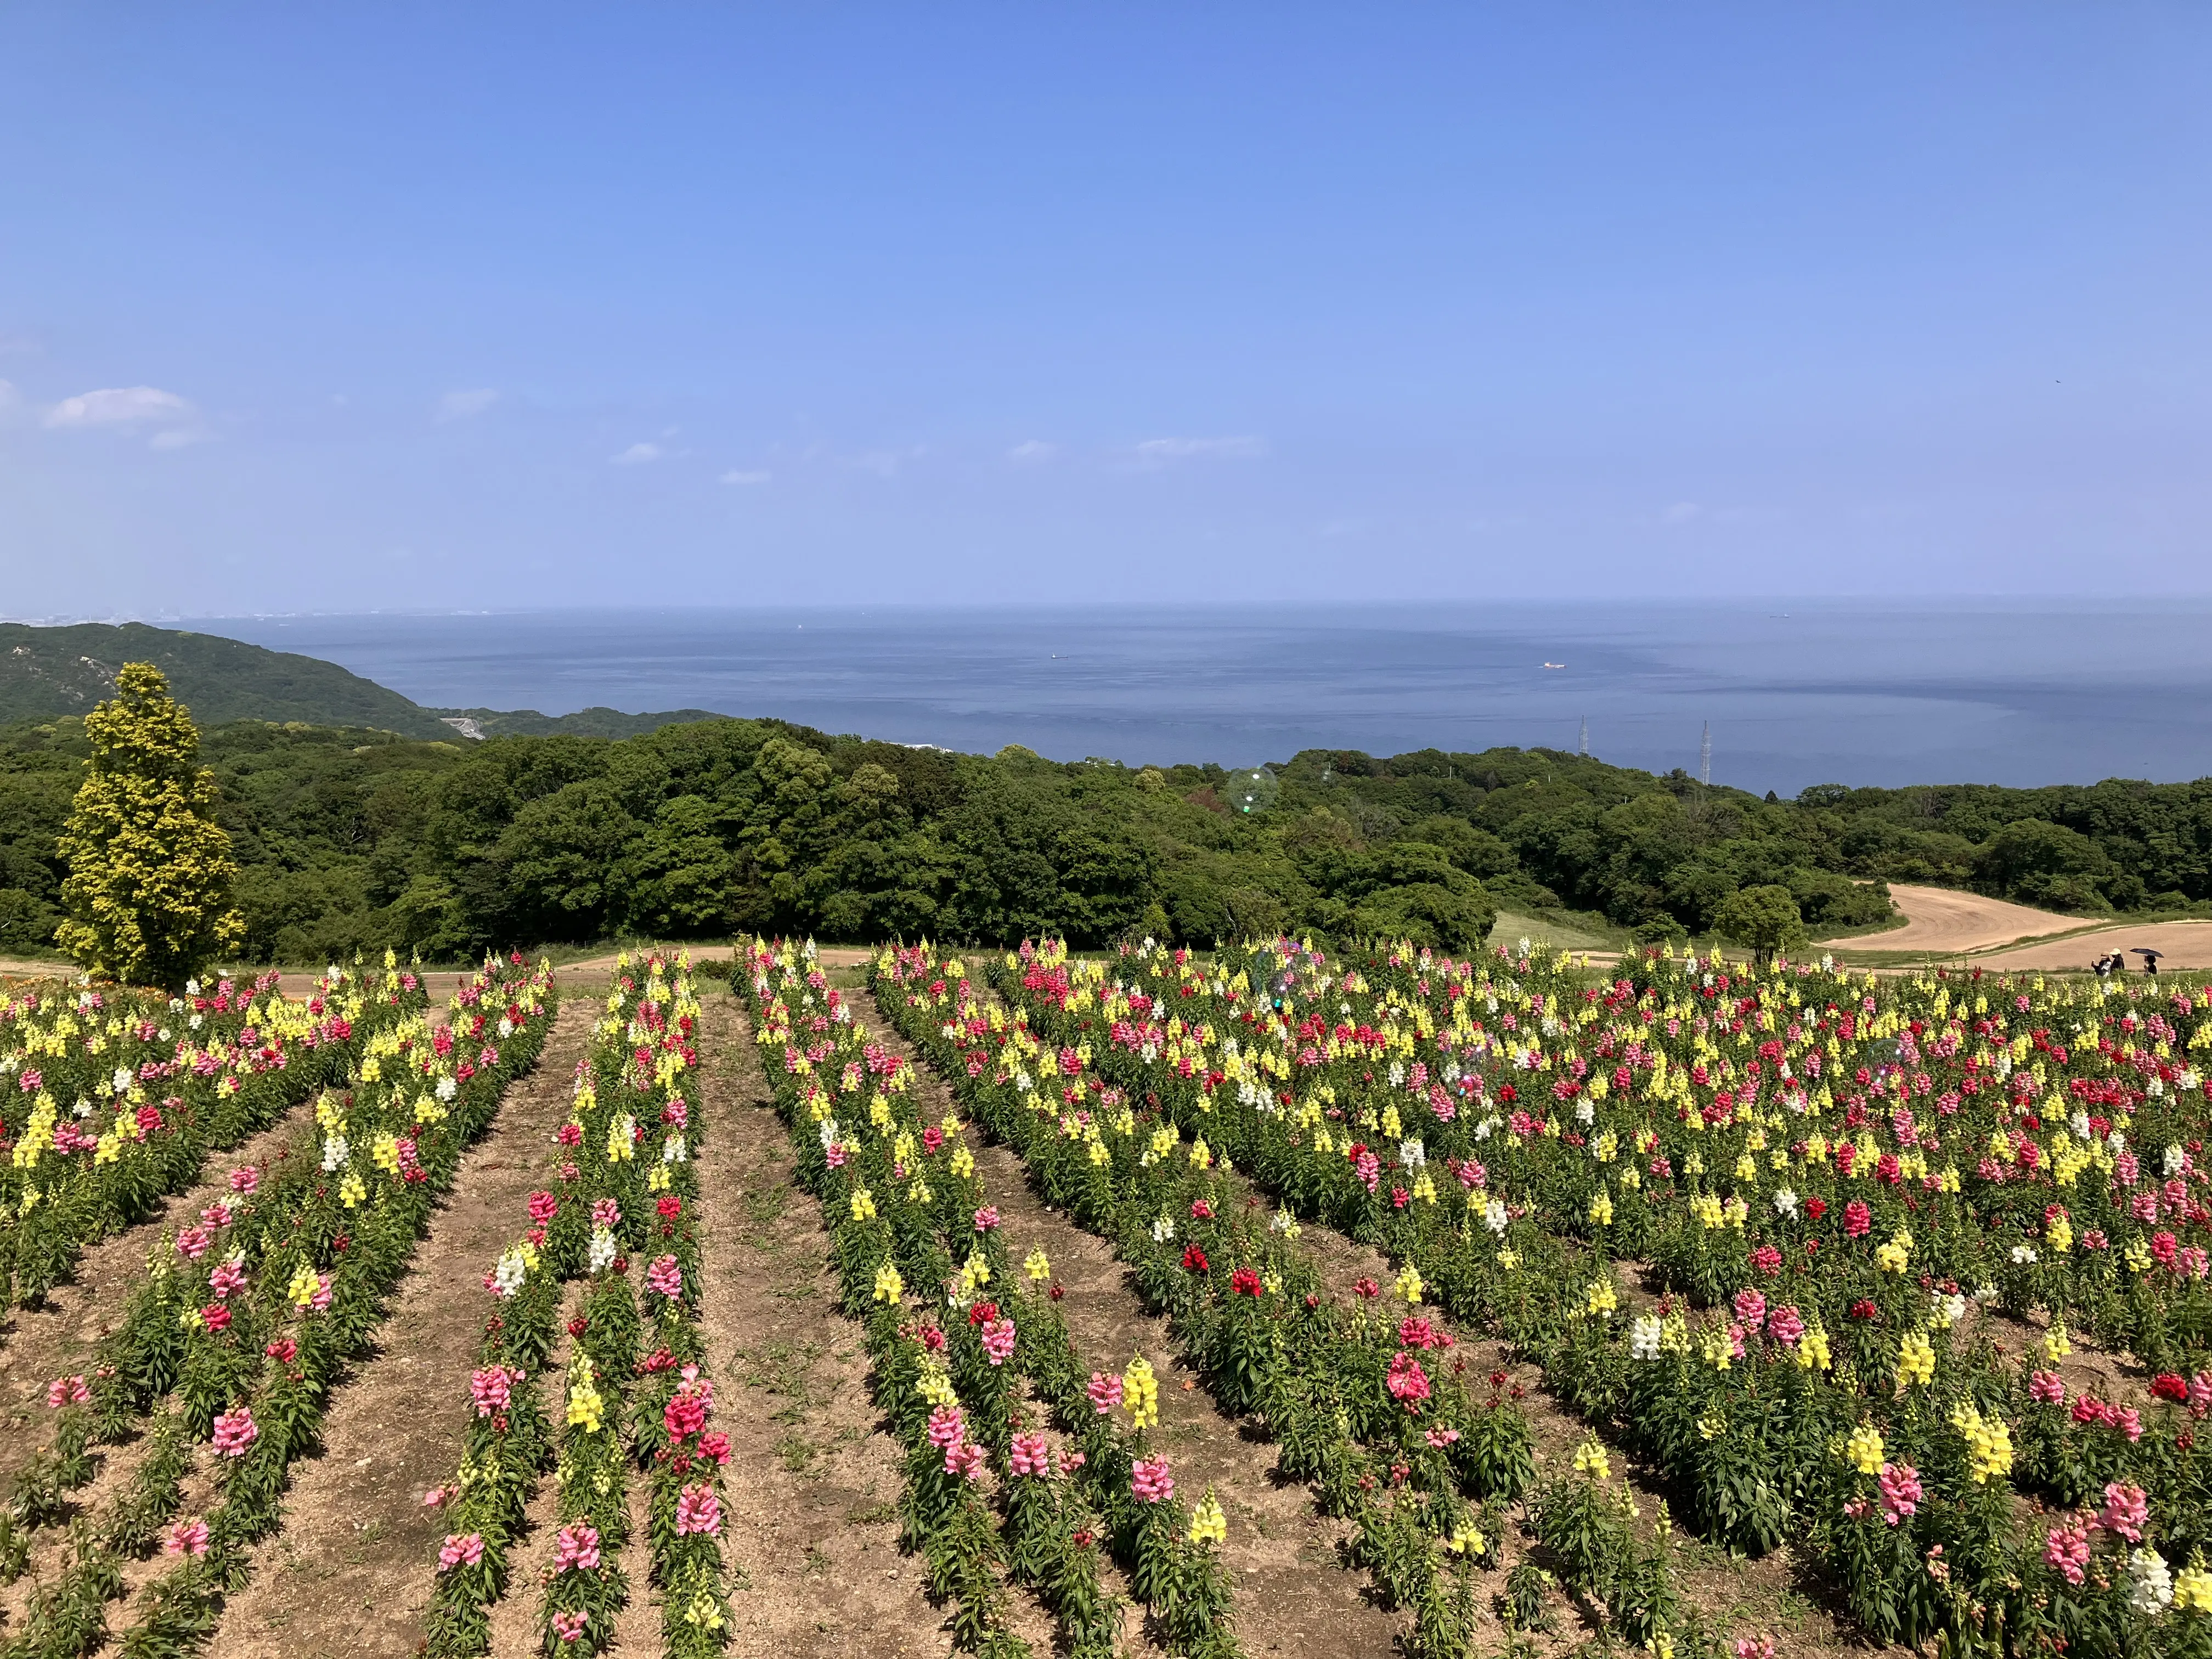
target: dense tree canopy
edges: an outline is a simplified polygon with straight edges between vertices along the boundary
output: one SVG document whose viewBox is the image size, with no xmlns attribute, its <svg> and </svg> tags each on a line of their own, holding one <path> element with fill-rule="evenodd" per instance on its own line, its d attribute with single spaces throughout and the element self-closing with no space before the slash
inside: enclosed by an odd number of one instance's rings
<svg viewBox="0 0 2212 1659">
<path fill-rule="evenodd" d="M 1422 751 L 1386 758 L 1328 750 L 1301 753 L 1275 773 L 1261 811 L 1232 810 L 1232 775 L 1218 768 L 1050 763 L 1018 749 L 982 757 L 842 738 L 769 720 L 708 720 L 617 741 L 571 735 L 421 743 L 374 732 L 244 722 L 211 729 L 203 744 L 240 872 L 235 889 L 251 958 L 304 960 L 390 944 L 448 957 L 488 944 L 586 940 L 624 933 L 726 937 L 734 927 L 805 930 L 832 939 L 921 935 L 996 942 L 1050 931 L 1094 944 L 1137 930 L 1200 943 L 1289 927 L 1339 934 L 1407 933 L 1462 951 L 1486 933 L 1498 907 L 1596 912 L 1649 938 L 1713 929 L 1731 897 L 1747 887 L 1783 889 L 1814 937 L 1877 923 L 1889 914 L 1885 879 L 1929 880 L 2083 911 L 2212 898 L 2212 782 L 2016 790 L 1963 786 L 1884 791 L 1821 787 L 1785 803 L 1549 750 Z M 82 723 L 66 720 L 0 730 L 0 947 L 46 944 L 60 918 L 58 841 L 88 748 Z"/>
</svg>

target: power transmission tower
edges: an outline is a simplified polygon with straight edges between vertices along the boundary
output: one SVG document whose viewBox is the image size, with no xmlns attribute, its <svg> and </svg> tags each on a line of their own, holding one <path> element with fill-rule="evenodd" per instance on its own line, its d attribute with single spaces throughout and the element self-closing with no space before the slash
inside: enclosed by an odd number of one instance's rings
<svg viewBox="0 0 2212 1659">
<path fill-rule="evenodd" d="M 1579 744 L 1579 754 L 1586 757 L 1589 755 L 1589 730 L 1586 715 L 1581 720 Z"/>
<path fill-rule="evenodd" d="M 1700 748 L 1699 781 L 1702 785 L 1711 786 L 1711 747 L 1710 721 L 1705 722 Z"/>
</svg>

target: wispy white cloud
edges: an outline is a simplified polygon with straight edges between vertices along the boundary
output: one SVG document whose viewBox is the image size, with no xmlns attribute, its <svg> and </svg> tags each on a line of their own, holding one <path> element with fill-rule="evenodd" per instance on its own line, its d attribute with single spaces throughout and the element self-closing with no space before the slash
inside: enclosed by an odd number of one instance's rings
<svg viewBox="0 0 2212 1659">
<path fill-rule="evenodd" d="M 151 386 L 97 389 L 67 398 L 46 410 L 45 426 L 56 430 L 112 430 L 132 434 L 152 428 L 151 447 L 157 449 L 174 449 L 211 440 L 214 434 L 205 428 L 197 406 L 178 394 Z"/>
<path fill-rule="evenodd" d="M 173 424 L 192 421 L 198 416 L 193 404 L 179 395 L 151 386 L 96 389 L 63 400 L 47 411 L 45 424 L 52 428 L 133 428 L 150 424 Z"/>
<path fill-rule="evenodd" d="M 1007 451 L 1007 458 L 1018 463 L 1033 465 L 1049 460 L 1059 453 L 1059 447 L 1050 442 L 1032 439 L 1018 444 Z"/>
<path fill-rule="evenodd" d="M 612 464 L 628 466 L 647 464 L 661 459 L 665 452 L 658 444 L 641 441 L 631 445 L 625 450 L 610 458 Z"/>
<path fill-rule="evenodd" d="M 495 388 L 477 388 L 447 392 L 439 399 L 434 418 L 441 423 L 471 418 L 483 413 L 497 402 L 501 395 Z"/>
<path fill-rule="evenodd" d="M 748 470 L 733 468 L 724 471 L 720 475 L 720 482 L 726 485 L 751 486 L 764 484 L 771 480 L 773 474 L 766 470 Z"/>
<path fill-rule="evenodd" d="M 1167 437 L 1143 441 L 1134 447 L 1139 458 L 1156 462 L 1192 459 L 1257 459 L 1266 457 L 1268 449 L 1264 439 L 1251 435 L 1213 437 Z"/>
</svg>

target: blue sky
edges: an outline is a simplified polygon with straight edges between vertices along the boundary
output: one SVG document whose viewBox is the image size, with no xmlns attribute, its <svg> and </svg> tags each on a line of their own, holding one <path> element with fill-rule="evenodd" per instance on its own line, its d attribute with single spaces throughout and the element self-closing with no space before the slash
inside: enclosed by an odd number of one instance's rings
<svg viewBox="0 0 2212 1659">
<path fill-rule="evenodd" d="M 1095 599 L 1156 602 L 1763 592 L 2149 593 L 2212 591 L 2212 10 L 2198 4 L 1612 5 L 15 7 L 0 20 L 0 611 L 17 617 L 426 606 Z"/>
</svg>

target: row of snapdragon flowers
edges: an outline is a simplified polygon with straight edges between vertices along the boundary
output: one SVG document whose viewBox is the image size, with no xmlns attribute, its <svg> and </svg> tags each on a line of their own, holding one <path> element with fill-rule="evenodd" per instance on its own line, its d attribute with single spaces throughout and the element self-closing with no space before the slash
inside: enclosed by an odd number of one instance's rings
<svg viewBox="0 0 2212 1659">
<path fill-rule="evenodd" d="M 1048 1258 L 1033 1249 L 1016 1273 L 998 1215 L 956 1115 L 932 1123 L 920 1109 L 911 1065 L 868 1036 L 808 953 L 754 939 L 742 958 L 777 1107 L 792 1130 L 802 1182 L 822 1200 L 846 1315 L 865 1323 L 872 1390 L 908 1453 L 900 1507 L 902 1543 L 927 1561 L 931 1595 L 952 1605 L 950 1628 L 959 1648 L 1002 1656 L 1028 1651 L 1006 1621 L 1007 1583 L 1030 1588 L 1054 1616 L 1068 1651 L 1091 1659 L 1112 1654 L 1120 1610 L 1100 1581 L 1099 1546 L 1110 1551 L 1170 1650 L 1201 1659 L 1235 1656 L 1232 1589 L 1217 1550 L 1226 1522 L 1210 1490 L 1192 1508 L 1177 1500 L 1169 1460 L 1150 1448 L 1146 1431 L 1158 1424 L 1158 1380 L 1140 1354 L 1121 1373 L 1084 1373 L 1059 1307 Z"/>
<path fill-rule="evenodd" d="M 1765 1320 L 1749 1352 L 1741 1314 L 1694 1326 L 1680 1308 L 1644 1316 L 1621 1334 L 1613 1258 L 1570 1237 L 1589 1212 L 1515 1185 L 1514 1158 L 1566 1137 L 1503 1115 L 1506 1083 L 1487 1082 L 1480 1111 L 1374 1102 L 1371 1054 L 1351 1079 L 1325 1080 L 1326 1052 L 1281 1060 L 1302 992 L 1337 1017 L 1364 988 L 1275 957 L 1264 994 L 1247 995 L 1250 973 L 1143 957 L 1115 964 L 1120 990 L 1098 969 L 1048 949 L 999 969 L 1002 987 L 1069 1044 L 1127 1021 L 1134 997 L 1177 1006 L 1165 1043 L 1106 1042 L 1101 1061 L 1118 1080 L 1162 1101 L 1299 1210 L 1370 1237 L 1469 1319 L 1490 1323 L 1544 1364 L 1554 1393 L 1650 1454 L 1700 1532 L 1756 1552 L 1799 1528 L 1869 1628 L 1881 1636 L 1979 1629 L 1995 1607 L 2014 1633 L 2047 1628 L 2114 1651 L 2174 1602 L 2191 1611 L 2212 1585 L 2147 1547 L 2136 1512 L 2150 1500 L 2192 1557 L 2202 1477 L 2185 1425 L 2136 1451 L 2136 1480 L 2107 1480 L 2103 1506 L 2118 1524 L 2069 1522 L 2037 1540 L 2016 1535 L 2003 1493 L 2014 1455 L 2005 1406 L 2037 1385 L 1995 1361 L 1987 1337 L 1958 1343 L 1939 1322 L 1836 1362 L 1824 1328 Z M 1425 1111 L 1439 1142 L 1462 1133 L 1474 1145 L 1436 1161 L 1460 1179 L 1436 1181 L 1421 1138 L 1405 1136 L 1386 1198 L 1378 1154 L 1355 1133 L 1398 1133 L 1413 1110 Z M 1223 1045 L 1212 1068 L 1192 1061 L 1213 1021 L 1275 1041 Z M 2121 1566 L 2081 1572 L 2079 1538 L 2095 1531 L 2117 1544 Z M 1522 959 L 1490 981 L 1501 1002 L 1545 971 Z M 1869 1468 L 1853 1427 L 1867 1428 L 1917 1461 L 1884 1455 Z M 1419 1039 L 1415 1018 L 1385 1040 L 1401 1060 Z M 1311 1011 L 1296 1021 L 1303 1047 L 1321 1050 Z M 1550 973 L 1553 996 L 1574 988 L 1566 975 Z M 1262 1090 L 1239 1069 L 1292 1086 Z M 1903 1504 L 1875 1501 L 1882 1480 Z"/>
<path fill-rule="evenodd" d="M 194 1183 L 210 1152 L 230 1150 L 317 1090 L 347 1077 L 356 1024 L 385 1025 L 422 1007 L 420 981 L 388 956 L 382 974 L 330 969 L 301 1000 L 281 995 L 276 973 L 240 984 L 225 978 L 206 993 L 195 981 L 182 997 L 89 986 L 15 1000 L 0 1016 L 0 1291 L 7 1305 L 29 1304 L 66 1275 L 87 1245 L 149 1214 L 166 1197 Z"/>
<path fill-rule="evenodd" d="M 728 1578 L 723 1553 L 722 1470 L 729 1457 L 728 1437 L 710 1426 L 716 1397 L 699 1321 L 701 1277 L 696 1154 L 708 1127 L 696 1085 L 699 1010 L 685 956 L 623 954 L 589 1052 L 577 1066 L 570 1114 L 555 1134 L 548 1184 L 528 1195 L 526 1228 L 483 1277 L 494 1304 L 471 1382 L 464 1452 L 453 1478 L 425 1498 L 448 1516 L 428 1615 L 430 1653 L 449 1656 L 489 1651 L 492 1607 L 514 1587 L 514 1552 L 538 1479 L 550 1466 L 559 1496 L 552 1547 L 535 1574 L 541 1646 L 550 1655 L 585 1655 L 605 1650 L 631 1592 L 620 1558 L 631 1540 L 630 1483 L 646 1481 L 647 1581 L 659 1594 L 663 1651 L 683 1659 L 718 1652 L 728 1639 Z M 556 1349 L 569 1285 L 581 1285 L 552 1419 L 542 1394 L 541 1374 Z"/>
<path fill-rule="evenodd" d="M 59 1413 L 58 1450 L 93 1435 L 118 1438 L 146 1419 L 149 1446 L 131 1480 L 76 1538 L 73 1563 L 36 1596 L 21 1641 L 42 1654 L 89 1652 L 106 1638 L 105 1605 L 122 1591 L 121 1559 L 160 1545 L 177 1565 L 147 1586 L 122 1650 L 147 1655 L 191 1652 L 213 1636 L 224 1593 L 244 1581 L 251 1546 L 276 1528 L 291 1461 L 315 1448 L 331 1389 L 343 1367 L 368 1349 L 394 1285 L 467 1146 L 493 1117 L 507 1084 L 533 1064 L 549 1021 L 551 975 L 519 963 L 489 965 L 457 994 L 450 1024 L 434 1033 L 417 1012 L 365 1036 L 344 1088 L 326 1092 L 316 1106 L 319 1139 L 272 1162 L 233 1171 L 231 1194 L 158 1245 L 94 1372 L 55 1379 L 48 1400 Z M 204 1516 L 180 1516 L 183 1480 L 203 1442 L 215 1459 L 217 1500 Z M 496 1041 L 463 1042 L 454 1032 L 477 1029 L 471 1011 L 489 997 L 501 1009 Z"/>
<path fill-rule="evenodd" d="M 40 1133 L 42 1104 L 12 1152 L 19 1191 L 8 1245 L 19 1267 L 18 1289 L 66 1265 L 90 1237 L 197 1177 L 207 1146 L 242 1139 L 255 1126 L 326 1082 L 343 1083 L 376 1041 L 391 1040 L 422 1007 L 419 991 L 387 1000 L 365 998 L 349 976 L 326 979 L 310 1004 L 303 1053 L 290 1064 L 267 1063 L 257 1072 L 233 1072 L 219 1059 L 237 1053 L 218 1032 L 194 1063 L 191 1102 L 147 1100 L 144 1091 L 164 1079 L 126 1079 L 120 1066 L 114 1079 L 117 1122 L 96 1141 Z M 120 1334 L 104 1346 L 91 1381 L 64 1379 L 50 1389 L 50 1401 L 60 1408 L 49 1443 L 16 1475 L 0 1518 L 0 1576 L 12 1580 L 29 1558 L 32 1531 L 65 1515 L 70 1494 L 92 1479 L 95 1446 L 120 1443 L 172 1384 L 185 1343 L 173 1310 L 155 1307 L 151 1290 L 143 1286 L 131 1303 Z M 286 1059 L 283 1036 L 302 1009 L 279 999 L 253 1005 L 270 988 L 258 983 L 234 1003 L 228 982 L 216 994 L 232 1037 L 252 1036 L 260 1053 Z M 78 1014 L 61 1011 L 41 1026 L 47 1050 L 78 1035 Z M 178 1235 L 184 1251 L 205 1253 L 211 1237 L 205 1220 Z M 116 1005 L 87 988 L 68 1006 L 90 1015 Z M 39 1070 L 19 1066 L 15 1072 L 52 1104 Z M 167 1239 L 158 1246 L 149 1279 L 167 1273 Z M 43 1261 L 46 1271 L 30 1269 L 26 1255 Z M 28 1040 L 15 1056 L 41 1051 Z M 210 1134 L 211 1121 L 231 1133 Z"/>
<path fill-rule="evenodd" d="M 1260 1218 L 1203 1136 L 1188 1143 L 1158 1105 L 1110 1085 L 1073 1054 L 1056 1051 L 972 987 L 958 958 L 912 951 L 887 953 L 875 967 L 876 996 L 992 1133 L 1020 1153 L 1042 1196 L 1115 1244 L 1225 1412 L 1256 1414 L 1279 1447 L 1285 1472 L 1313 1482 L 1324 1512 L 1355 1521 L 1354 1559 L 1372 1571 L 1387 1602 L 1413 1614 L 1409 1645 L 1420 1655 L 1462 1655 L 1475 1638 L 1476 1572 L 1501 1564 L 1510 1504 L 1526 1496 L 1537 1538 L 1574 1589 L 1592 1596 L 1622 1636 L 1654 1651 L 1711 1651 L 1718 1638 L 1676 1590 L 1668 1534 L 1639 1540 L 1628 1527 L 1634 1502 L 1595 1441 L 1578 1448 L 1572 1470 L 1537 1487 L 1532 1434 L 1516 1386 L 1504 1372 L 1471 1379 L 1453 1337 L 1430 1318 L 1419 1276 L 1402 1273 L 1390 1290 L 1364 1280 L 1350 1307 L 1334 1303 L 1297 1239 L 1300 1224 L 1285 1211 Z M 1542 1618 L 1544 1574 L 1527 1559 L 1509 1575 L 1505 1601 L 1524 1628 Z"/>
</svg>

